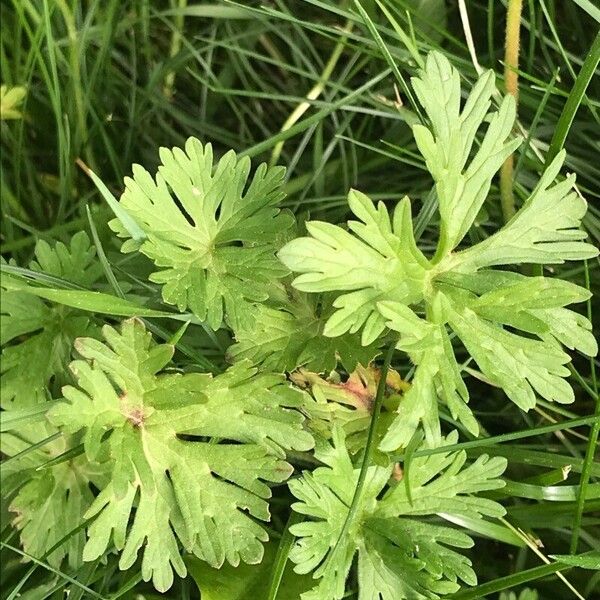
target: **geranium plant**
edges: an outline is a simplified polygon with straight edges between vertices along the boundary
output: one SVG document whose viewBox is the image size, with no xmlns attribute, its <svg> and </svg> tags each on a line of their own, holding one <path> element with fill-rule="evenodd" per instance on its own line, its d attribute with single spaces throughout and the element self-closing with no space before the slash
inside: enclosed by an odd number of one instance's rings
<svg viewBox="0 0 600 600">
<path fill-rule="evenodd" d="M 183 148 L 162 149 L 156 175 L 135 164 L 109 226 L 123 242 L 120 250 L 142 264 L 143 284 L 160 292 L 161 303 L 145 305 L 107 266 L 102 247 L 94 247 L 85 232 L 74 235 L 69 245 L 38 242 L 35 261 L 27 268 L 2 264 L 2 321 L 3 495 L 26 556 L 44 556 L 53 567 L 118 558 L 119 569 L 136 569 L 162 593 L 190 570 L 239 568 L 264 562 L 274 492 L 291 517 L 289 555 L 297 575 L 293 584 L 304 599 L 341 600 L 351 584 L 361 600 L 438 598 L 478 581 L 465 550 L 474 544 L 468 527 L 493 522 L 506 513 L 498 500 L 507 459 L 484 455 L 474 458 L 456 446 L 463 435 L 480 436 L 476 394 L 468 394 L 474 366 L 479 379 L 527 412 L 538 400 L 568 404 L 575 398 L 568 379 L 571 349 L 593 357 L 598 351 L 589 320 L 568 306 L 589 299 L 587 288 L 520 268 L 524 265 L 553 265 L 598 255 L 579 227 L 587 205 L 574 186 L 574 175 L 559 178 L 565 155 L 559 152 L 509 223 L 476 244 L 466 240 L 502 163 L 522 142 L 514 133 L 515 104 L 509 95 L 496 106 L 494 73 L 485 72 L 463 100 L 459 74 L 442 54 L 433 52 L 411 85 L 427 119 L 411 128 L 432 181 L 439 214 L 437 249 L 429 255 L 415 239 L 411 201 L 407 196 L 394 206 L 372 202 L 364 192 L 351 189 L 347 201 L 354 218 L 343 225 L 317 221 L 299 222 L 281 207 L 285 169 L 260 165 L 252 172 L 250 160 L 229 152 L 216 161 L 211 146 L 191 137 Z M 210 373 L 192 342 L 198 330 L 223 346 L 229 364 Z M 415 369 L 403 377 L 388 365 L 404 353 Z M 158 325 L 158 318 L 184 322 L 176 331 Z M 113 292 L 100 282 L 104 270 Z"/>
</svg>

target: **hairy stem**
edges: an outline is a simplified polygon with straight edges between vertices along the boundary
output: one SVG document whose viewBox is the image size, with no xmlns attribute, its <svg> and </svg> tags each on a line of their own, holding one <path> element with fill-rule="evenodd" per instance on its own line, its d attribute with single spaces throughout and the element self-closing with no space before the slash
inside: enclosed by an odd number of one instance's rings
<svg viewBox="0 0 600 600">
<path fill-rule="evenodd" d="M 506 30 L 504 72 L 506 93 L 512 95 L 518 102 L 518 66 L 520 39 L 520 22 L 522 10 L 522 0 L 508 0 Z M 504 221 L 508 222 L 515 212 L 515 205 L 513 189 L 514 153 L 511 154 L 502 165 L 500 173 L 500 183 L 501 203 Z"/>
<path fill-rule="evenodd" d="M 187 5 L 187 0 L 178 0 L 173 5 L 173 9 L 181 11 L 177 13 L 174 19 L 174 26 L 171 37 L 171 41 L 169 53 L 169 58 L 173 58 L 180 52 L 182 43 L 182 35 L 184 23 L 184 18 L 183 9 L 185 9 Z M 163 93 L 168 100 L 172 99 L 174 93 L 175 79 L 175 70 L 171 70 L 167 72 L 164 80 Z"/>
</svg>

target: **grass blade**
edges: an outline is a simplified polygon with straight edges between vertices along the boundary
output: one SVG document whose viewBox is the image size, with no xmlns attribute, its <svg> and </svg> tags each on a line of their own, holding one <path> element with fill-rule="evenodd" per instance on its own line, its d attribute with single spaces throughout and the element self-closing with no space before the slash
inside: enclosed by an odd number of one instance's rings
<svg viewBox="0 0 600 600">
<path fill-rule="evenodd" d="M 550 164 L 563 147 L 572 125 L 577 111 L 589 84 L 600 61 L 600 30 L 598 32 L 588 54 L 582 66 L 564 107 L 555 129 L 546 158 L 546 167 Z"/>
</svg>

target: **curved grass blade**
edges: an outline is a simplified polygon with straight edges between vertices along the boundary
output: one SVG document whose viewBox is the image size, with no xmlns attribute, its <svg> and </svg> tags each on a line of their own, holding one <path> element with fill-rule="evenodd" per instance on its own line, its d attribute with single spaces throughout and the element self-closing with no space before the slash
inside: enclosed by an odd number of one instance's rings
<svg viewBox="0 0 600 600">
<path fill-rule="evenodd" d="M 598 421 L 596 416 L 585 417 L 539 427 L 527 430 L 490 437 L 443 447 L 416 451 L 413 457 L 426 456 L 434 454 L 464 450 L 526 438 L 580 426 L 591 425 Z M 403 453 L 399 455 L 391 455 L 392 459 L 399 462 L 404 460 L 405 456 Z"/>
<path fill-rule="evenodd" d="M 115 215 L 121 222 L 129 234 L 131 238 L 138 242 L 142 242 L 146 237 L 144 232 L 137 223 L 121 206 L 114 196 L 102 181 L 81 159 L 77 159 L 77 163 L 82 169 L 91 179 Z"/>
<path fill-rule="evenodd" d="M 596 36 L 589 53 L 584 62 L 568 97 L 555 129 L 546 158 L 546 167 L 550 164 L 563 147 L 577 111 L 588 86 L 600 61 L 600 30 Z"/>
</svg>

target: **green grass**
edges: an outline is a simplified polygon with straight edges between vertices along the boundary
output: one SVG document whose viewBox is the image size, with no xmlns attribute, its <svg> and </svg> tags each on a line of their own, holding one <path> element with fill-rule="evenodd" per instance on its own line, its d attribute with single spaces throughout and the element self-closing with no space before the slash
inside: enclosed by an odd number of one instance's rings
<svg viewBox="0 0 600 600">
<path fill-rule="evenodd" d="M 98 290 L 118 296 L 121 285 L 131 294 L 154 300 L 160 293 L 140 276 L 140 266 L 121 254 L 106 225 L 112 212 L 75 160 L 82 159 L 117 197 L 134 161 L 152 170 L 158 162 L 158 146 L 181 145 L 189 135 L 214 144 L 218 152 L 230 148 L 268 163 L 274 156 L 288 168 L 286 206 L 300 216 L 339 222 L 346 218 L 346 190 L 355 186 L 376 198 L 394 200 L 407 193 L 416 203 L 422 248 L 431 248 L 438 223 L 427 194 L 432 184 L 406 124 L 418 119 L 405 82 L 417 71 L 417 58 L 433 48 L 444 52 L 468 82 L 476 79 L 456 3 L 380 0 L 388 16 L 372 1 L 362 0 L 360 9 L 343 0 L 276 0 L 269 2 L 110 0 L 12 0 L 1 4 L 1 83 L 28 88 L 20 120 L 1 121 L 1 241 L 3 258 L 27 265 L 37 239 L 66 239 L 81 228 L 90 231 L 103 250 L 104 279 Z M 477 414 L 488 437 L 459 444 L 475 456 L 482 451 L 508 457 L 507 479 L 515 484 L 501 500 L 508 510 L 507 521 L 542 542 L 544 556 L 600 550 L 597 444 L 600 427 L 600 404 L 595 361 L 575 355 L 573 364 L 577 401 L 568 407 L 547 405 L 525 414 L 482 385 Z M 517 153 L 515 194 L 518 206 L 553 154 L 563 146 L 568 150 L 566 170 L 577 173 L 578 187 L 590 205 L 583 223 L 594 243 L 600 243 L 600 84 L 597 74 L 600 24 L 594 3 L 581 0 L 528 0 L 523 2 L 519 120 L 527 139 Z M 115 555 L 77 571 L 50 569 L 43 556 L 25 564 L 3 506 L 1 598 L 62 598 L 66 589 L 70 598 L 159 598 L 136 572 L 119 572 Z M 600 575 L 551 560 L 549 566 L 518 537 L 511 546 L 474 531 L 479 540 L 471 556 L 481 585 L 458 593 L 455 598 L 497 598 L 499 591 L 527 586 L 538 589 L 540 600 L 577 597 L 556 574 L 560 571 L 581 595 L 590 600 L 600 593 Z M 497 0 L 475 0 L 466 3 L 479 64 L 502 74 L 505 4 Z M 148 325 L 162 339 L 176 338 L 181 363 L 201 369 L 221 368 L 228 339 L 220 333 L 190 336 L 177 321 L 147 317 Z M 598 261 L 564 266 L 547 271 L 599 292 Z M 485 238 L 502 223 L 499 190 L 494 186 L 479 223 L 470 233 L 473 240 Z M 289 550 L 288 515 L 284 504 L 274 513 L 273 532 Z M 565 498 L 553 499 L 549 491 L 557 469 L 571 464 Z M 190 576 L 173 587 L 168 597 L 198 598 L 194 582 Z M 306 101 L 310 107 L 292 122 L 287 119 Z M 420 5 L 448 7 L 428 15 Z M 410 365 L 396 360 L 392 366 L 405 373 Z M 305 96 L 316 87 L 321 92 L 309 101 Z M 586 308 L 593 318 L 593 301 Z"/>
</svg>

